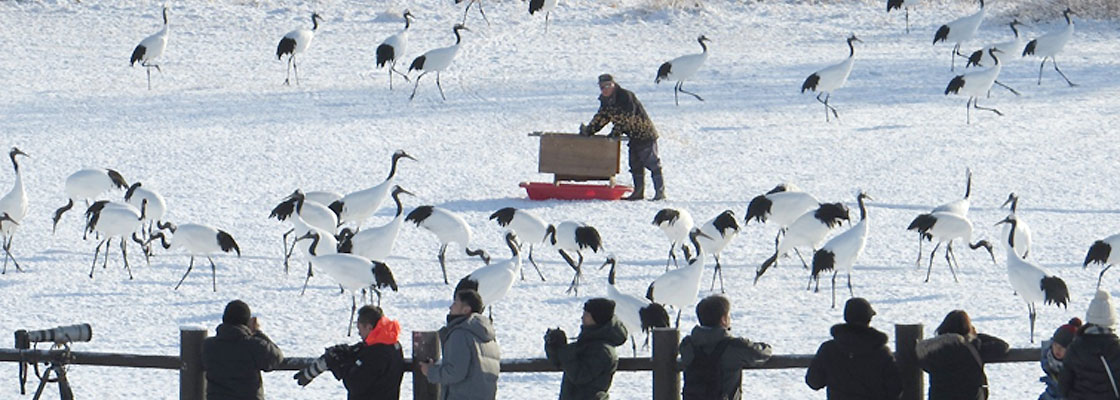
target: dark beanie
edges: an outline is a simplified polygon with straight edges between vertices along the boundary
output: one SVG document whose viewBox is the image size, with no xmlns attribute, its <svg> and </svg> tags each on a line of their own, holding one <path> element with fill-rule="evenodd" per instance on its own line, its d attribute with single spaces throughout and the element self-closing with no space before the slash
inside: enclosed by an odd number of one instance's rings
<svg viewBox="0 0 1120 400">
<path fill-rule="evenodd" d="M 602 74 L 598 76 L 598 81 L 599 83 L 610 82 L 614 82 L 613 77 L 612 75 L 608 74 Z"/>
<path fill-rule="evenodd" d="M 615 302 L 612 300 L 604 298 L 594 298 L 585 302 L 584 306 L 584 310 L 590 314 L 597 325 L 602 325 L 608 323 L 614 315 L 615 306 Z"/>
<path fill-rule="evenodd" d="M 240 300 L 234 300 L 229 302 L 225 308 L 222 320 L 224 324 L 239 325 L 248 325 L 252 314 L 249 306 L 244 302 Z"/>
<path fill-rule="evenodd" d="M 868 325 L 872 318 L 876 314 L 867 300 L 863 298 L 851 298 L 846 303 L 844 311 L 844 318 L 847 323 L 855 325 Z"/>
<path fill-rule="evenodd" d="M 473 313 L 482 313 L 484 306 L 481 296 L 476 290 L 467 290 L 462 290 L 456 293 L 456 298 L 471 307 Z"/>
<path fill-rule="evenodd" d="M 1077 332 L 1082 324 L 1081 320 L 1075 317 L 1069 321 L 1070 322 L 1061 326 L 1056 330 L 1051 338 L 1052 342 L 1060 344 L 1064 347 L 1068 347 L 1072 342 L 1076 336 Z"/>
</svg>

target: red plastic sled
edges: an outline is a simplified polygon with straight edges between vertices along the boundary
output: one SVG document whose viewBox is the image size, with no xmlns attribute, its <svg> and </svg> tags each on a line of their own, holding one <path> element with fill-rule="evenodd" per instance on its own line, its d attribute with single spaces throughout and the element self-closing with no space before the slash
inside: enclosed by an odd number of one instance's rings
<svg viewBox="0 0 1120 400">
<path fill-rule="evenodd" d="M 545 182 L 521 182 L 519 186 L 525 188 L 530 200 L 545 200 L 549 199 L 572 200 L 618 200 L 626 194 L 632 191 L 631 187 L 623 185 L 610 186 L 606 185 L 576 184 L 562 183 L 556 184 Z"/>
</svg>

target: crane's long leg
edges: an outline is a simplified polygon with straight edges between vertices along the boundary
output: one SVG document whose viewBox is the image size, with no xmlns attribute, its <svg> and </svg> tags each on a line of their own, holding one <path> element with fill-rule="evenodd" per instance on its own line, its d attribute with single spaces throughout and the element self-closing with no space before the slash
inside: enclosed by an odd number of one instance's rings
<svg viewBox="0 0 1120 400">
<path fill-rule="evenodd" d="M 1028 303 L 1029 316 L 1030 324 L 1030 340 L 1032 344 L 1034 343 L 1033 338 L 1035 327 L 1036 318 L 1037 316 L 1034 304 L 1032 303 Z"/>
<path fill-rule="evenodd" d="M 284 85 L 290 85 L 291 70 L 293 65 L 293 60 L 294 54 L 293 54 L 289 56 L 289 58 L 287 68 L 286 72 L 287 72 L 286 78 L 284 82 Z"/>
<path fill-rule="evenodd" d="M 105 242 L 105 248 L 103 260 L 103 269 L 107 269 L 107 261 L 109 254 L 109 247 L 111 243 L 111 237 L 106 237 Z"/>
<path fill-rule="evenodd" d="M 308 285 L 310 279 L 313 275 L 312 264 L 309 260 L 308 265 L 308 270 L 306 275 L 304 284 L 300 294 L 302 296 L 305 292 L 306 288 Z"/>
<path fill-rule="evenodd" d="M 713 274 L 713 278 L 712 283 L 710 290 L 714 290 L 714 283 L 718 275 L 721 286 L 721 293 L 725 293 L 723 280 L 722 276 L 722 272 L 719 255 L 717 254 L 712 254 L 716 262 L 715 270 Z"/>
<path fill-rule="evenodd" d="M 486 16 L 482 7 L 482 3 L 481 0 L 478 0 L 478 8 L 480 13 L 484 19 L 484 20 L 487 24 L 487 26 L 491 26 Z"/>
<path fill-rule="evenodd" d="M 679 94 L 681 83 L 682 82 L 678 82 L 674 87 L 674 93 L 675 105 L 679 106 Z"/>
<path fill-rule="evenodd" d="M 925 282 L 925 284 L 929 282 L 932 266 L 934 256 L 937 250 L 941 244 L 941 242 L 938 242 L 938 243 L 932 251 L 931 251 L 929 259 L 929 264 L 927 268 L 927 276 Z"/>
<path fill-rule="evenodd" d="M 674 248 L 675 246 L 671 244 L 668 254 L 665 267 L 665 271 L 669 270 L 670 263 L 673 262 L 675 263 L 677 260 L 674 252 Z M 679 268 L 679 262 L 677 265 Z"/>
<path fill-rule="evenodd" d="M 347 336 L 349 336 L 352 334 L 352 330 L 355 312 L 356 312 L 356 301 L 355 296 L 352 292 L 352 306 L 350 318 L 348 323 L 348 327 Z"/>
<path fill-rule="evenodd" d="M 908 13 L 908 7 L 905 7 L 904 10 L 906 11 L 904 11 L 906 23 L 906 33 L 909 34 L 910 32 L 910 27 Z"/>
<path fill-rule="evenodd" d="M 438 88 L 441 95 L 441 98 L 446 102 L 446 98 L 442 89 L 440 81 L 440 71 L 437 71 L 437 78 L 436 76 L 437 88 Z M 481 8 L 481 3 L 480 6 Z"/>
<path fill-rule="evenodd" d="M 1104 268 L 1103 268 L 1099 274 L 1096 288 L 1099 290 L 1101 282 L 1106 271 L 1112 267 L 1111 263 Z"/>
<path fill-rule="evenodd" d="M 289 247 L 287 242 L 288 236 L 294 232 L 294 228 L 284 233 L 282 237 L 283 243 L 284 265 L 286 275 L 289 271 L 289 259 L 291 255 L 291 251 L 289 251 Z M 294 249 L 294 243 L 292 247 Z"/>
<path fill-rule="evenodd" d="M 850 298 L 854 297 L 854 293 L 853 288 L 851 282 L 851 273 L 850 271 L 846 273 L 847 277 L 847 286 L 849 290 Z"/>
<path fill-rule="evenodd" d="M 208 256 L 207 258 L 210 263 L 212 271 L 212 289 L 216 294 L 216 267 L 211 257 Z"/>
<path fill-rule="evenodd" d="M 447 277 L 445 261 L 445 255 L 447 244 L 443 244 L 441 247 L 437 257 L 440 263 L 441 268 L 445 285 L 449 284 Z"/>
<path fill-rule="evenodd" d="M 998 110 L 993 108 L 983 107 L 979 106 L 976 100 L 974 99 L 972 105 L 973 103 L 973 108 L 975 108 L 979 110 L 991 111 L 997 114 L 998 115 L 1003 116 L 1002 112 Z"/>
<path fill-rule="evenodd" d="M 101 247 L 107 240 L 108 239 L 100 241 L 95 248 L 95 253 L 93 258 L 93 262 L 91 264 L 91 270 L 89 275 L 92 280 L 96 264 L 100 250 Z"/>
<path fill-rule="evenodd" d="M 1065 80 L 1070 87 L 1074 87 L 1079 85 L 1076 84 L 1071 82 L 1068 78 L 1058 67 L 1056 63 L 1056 58 L 1051 57 L 1051 60 L 1053 65 L 1055 69 Z"/>
<path fill-rule="evenodd" d="M 675 327 L 678 328 L 679 328 L 679 324 L 682 310 L 678 308 L 678 311 L 675 323 Z"/>
<path fill-rule="evenodd" d="M 420 74 L 415 82 L 413 91 L 409 98 L 409 101 L 412 101 L 416 94 L 420 80 L 423 76 L 427 74 L 427 71 L 425 71 Z"/>
<path fill-rule="evenodd" d="M 834 269 L 834 272 L 831 281 L 832 303 L 832 304 L 831 308 L 835 309 L 836 304 L 835 299 L 835 282 L 838 272 L 839 271 Z"/>
<path fill-rule="evenodd" d="M 190 258 L 189 264 L 188 268 L 185 273 L 177 284 L 174 288 L 174 290 L 177 290 L 189 274 L 193 268 L 193 264 L 196 258 L 192 255 Z"/>
<path fill-rule="evenodd" d="M 6 256 L 2 273 L 6 273 L 7 259 L 11 259 L 17 271 L 21 272 L 23 271 L 18 262 L 11 253 L 10 248 L 11 250 L 12 240 L 13 239 L 10 235 L 4 245 L 4 248 Z"/>
<path fill-rule="evenodd" d="M 955 255 L 952 249 L 952 240 L 948 244 L 946 253 L 945 254 L 945 258 L 953 277 L 955 283 L 959 283 L 953 264 L 954 264 L 955 262 L 959 268 L 959 263 L 956 263 Z"/>
<path fill-rule="evenodd" d="M 795 247 L 794 249 L 795 253 L 803 264 L 803 268 L 807 270 L 809 269 L 809 266 L 808 266 L 806 261 L 797 248 Z M 775 265 L 777 264 L 775 261 Z"/>
<path fill-rule="evenodd" d="M 533 258 L 533 252 L 534 246 L 530 243 L 529 250 L 529 254 L 528 259 L 535 269 L 542 281 L 546 281 L 546 280 L 541 271 L 539 267 Z"/>
<path fill-rule="evenodd" d="M 120 244 L 122 253 L 122 258 L 124 262 L 124 265 L 129 275 L 129 279 L 132 281 L 133 277 L 127 256 L 127 242 L 123 237 L 119 240 Z"/>
<path fill-rule="evenodd" d="M 1014 95 L 1018 96 L 1022 95 L 1018 91 L 1003 83 L 998 81 L 999 80 L 995 80 L 994 83 L 1008 90 L 1014 94 Z M 989 92 L 989 98 L 990 96 L 990 90 Z"/>
<path fill-rule="evenodd" d="M 574 271 L 574 275 L 570 285 L 566 292 L 566 293 L 570 293 L 574 291 L 578 296 L 578 284 L 579 278 L 581 273 L 580 268 L 572 258 L 565 252 L 561 249 L 559 253 Z"/>
<path fill-rule="evenodd" d="M 1040 65 L 1037 84 L 1041 86 L 1041 82 L 1042 72 L 1047 58 L 1043 58 L 1043 59 Z"/>
<path fill-rule="evenodd" d="M 920 268 L 920 262 L 922 258 L 923 250 L 922 251 L 923 245 L 923 235 L 920 233 L 918 233 L 919 241 L 919 250 L 918 255 L 916 260 L 916 264 L 917 268 Z"/>
<path fill-rule="evenodd" d="M 693 96 L 699 100 L 700 101 L 704 101 L 704 99 L 698 95 L 694 93 L 687 91 L 683 89 L 683 81 L 682 81 L 678 83 L 678 87 L 680 92 L 688 94 Z"/>
</svg>

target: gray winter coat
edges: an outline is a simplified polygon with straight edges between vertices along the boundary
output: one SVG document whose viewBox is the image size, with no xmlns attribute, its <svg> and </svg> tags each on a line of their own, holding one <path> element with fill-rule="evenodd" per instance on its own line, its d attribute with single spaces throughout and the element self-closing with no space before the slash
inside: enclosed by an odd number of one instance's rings
<svg viewBox="0 0 1120 400">
<path fill-rule="evenodd" d="M 442 400 L 492 400 L 496 398 L 497 385 L 500 369 L 500 351 L 491 322 L 479 314 L 472 314 L 450 320 L 447 325 L 439 330 L 439 335 L 442 345 L 442 358 L 429 369 L 427 376 L 429 382 L 441 385 Z"/>
<path fill-rule="evenodd" d="M 728 329 L 720 327 L 713 327 L 695 326 L 690 335 L 683 339 L 680 347 L 681 361 L 685 367 L 691 364 L 695 356 L 694 347 L 698 347 L 707 352 L 713 351 L 719 342 L 725 339 L 731 339 L 730 343 L 725 349 L 720 360 L 721 368 L 722 393 L 726 395 L 728 399 L 737 400 L 741 398 L 742 368 L 748 366 L 756 366 L 765 363 L 771 356 L 772 349 L 767 343 L 753 342 L 743 337 L 732 337 Z"/>
</svg>

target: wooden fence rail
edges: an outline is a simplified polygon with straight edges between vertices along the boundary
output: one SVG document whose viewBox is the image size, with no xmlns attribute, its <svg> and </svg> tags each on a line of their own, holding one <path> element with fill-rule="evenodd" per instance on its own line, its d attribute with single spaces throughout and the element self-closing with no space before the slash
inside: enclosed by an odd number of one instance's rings
<svg viewBox="0 0 1120 400">
<path fill-rule="evenodd" d="M 205 381 L 201 363 L 201 349 L 208 332 L 203 329 L 181 328 L 181 347 L 180 356 L 120 354 L 89 352 L 64 352 L 60 350 L 34 350 L 0 349 L 0 362 L 51 362 L 66 357 L 66 364 L 180 370 L 180 400 L 205 400 Z M 620 357 L 618 371 L 652 371 L 653 400 L 680 400 L 681 368 L 678 358 L 679 333 L 676 329 L 667 328 L 654 330 L 652 357 Z M 922 325 L 895 325 L 896 342 L 895 355 L 901 369 L 904 391 L 902 400 L 923 400 L 925 395 L 924 373 L 916 364 L 914 345 L 923 338 Z M 556 372 L 561 371 L 545 359 L 513 359 L 501 361 L 501 371 L 505 373 Z M 413 332 L 413 354 L 415 359 L 439 359 L 439 342 L 435 332 Z M 814 355 L 775 355 L 768 362 L 750 369 L 774 369 L 807 368 Z M 1038 348 L 1011 349 L 1005 357 L 990 362 L 994 363 L 1039 362 L 1040 353 Z M 413 398 L 417 400 L 433 400 L 439 398 L 439 387 L 427 383 L 426 379 L 413 379 Z M 309 357 L 288 357 L 276 370 L 295 371 L 310 365 L 316 359 Z M 411 357 L 405 359 L 405 369 L 418 376 L 420 370 Z"/>
</svg>

